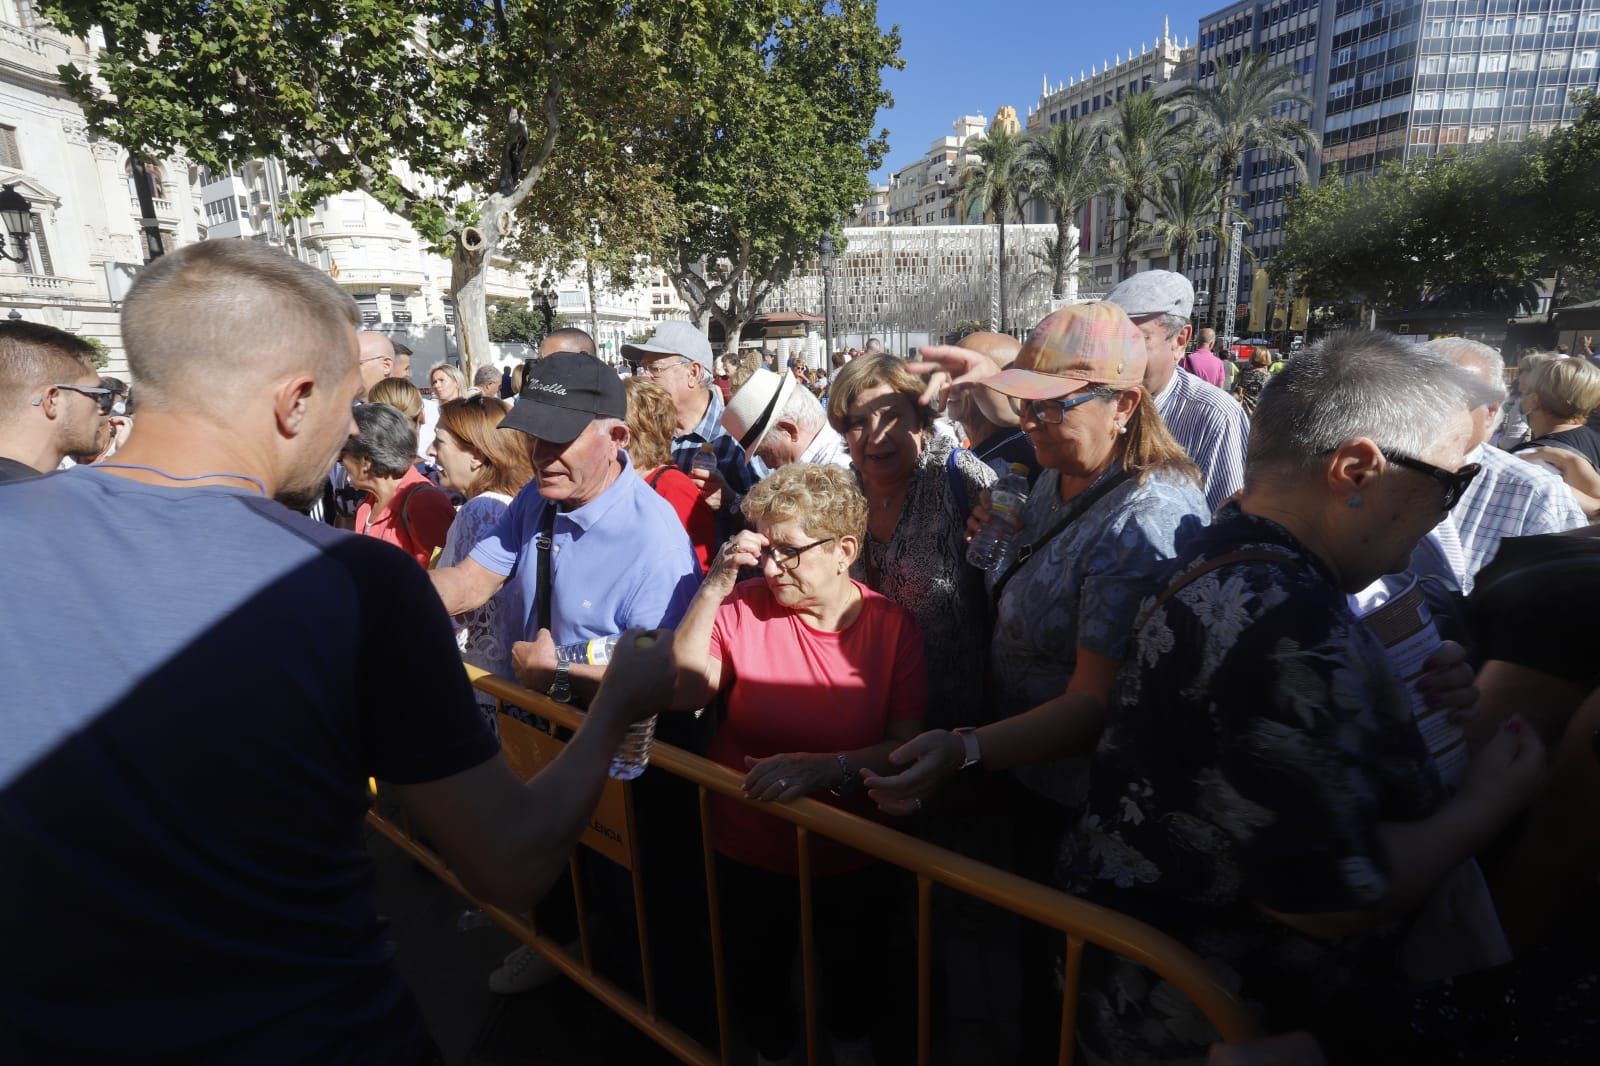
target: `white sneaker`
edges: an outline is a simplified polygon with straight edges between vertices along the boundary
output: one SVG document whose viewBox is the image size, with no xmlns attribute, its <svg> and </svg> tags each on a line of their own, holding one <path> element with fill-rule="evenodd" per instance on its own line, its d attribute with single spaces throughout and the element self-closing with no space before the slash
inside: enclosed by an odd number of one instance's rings
<svg viewBox="0 0 1600 1066">
<path fill-rule="evenodd" d="M 546 983 L 559 972 L 555 966 L 541 954 L 528 946 L 522 945 L 504 958 L 502 965 L 489 975 L 488 986 L 492 992 L 502 995 L 514 995 L 532 990 Z"/>
</svg>

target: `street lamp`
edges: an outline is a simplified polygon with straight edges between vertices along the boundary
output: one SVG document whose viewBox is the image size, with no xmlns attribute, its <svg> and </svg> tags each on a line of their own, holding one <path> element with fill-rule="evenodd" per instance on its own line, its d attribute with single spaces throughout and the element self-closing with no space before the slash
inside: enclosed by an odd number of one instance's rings
<svg viewBox="0 0 1600 1066">
<path fill-rule="evenodd" d="M 7 252 L 4 247 L 0 247 L 0 258 L 19 263 L 26 264 L 30 262 L 27 247 L 31 234 L 32 211 L 30 202 L 17 191 L 12 183 L 0 188 L 0 218 L 6 231 L 17 244 L 19 254 L 13 255 Z"/>
<path fill-rule="evenodd" d="M 834 245 L 831 232 L 825 230 L 821 237 L 820 250 L 824 292 L 823 296 L 824 308 L 824 332 L 825 342 L 824 349 L 825 371 L 831 376 L 835 369 L 833 365 L 831 294 L 831 276 L 834 264 Z"/>
</svg>

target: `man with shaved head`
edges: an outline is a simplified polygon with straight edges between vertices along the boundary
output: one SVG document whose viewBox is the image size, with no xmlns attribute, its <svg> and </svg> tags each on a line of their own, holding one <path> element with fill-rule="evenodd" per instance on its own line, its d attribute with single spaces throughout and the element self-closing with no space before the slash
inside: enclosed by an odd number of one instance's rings
<svg viewBox="0 0 1600 1066">
<path fill-rule="evenodd" d="M 359 334 L 360 375 L 363 385 L 363 395 L 381 380 L 393 375 L 396 363 L 396 355 L 394 345 L 386 335 L 372 331 L 364 331 Z"/>
<path fill-rule="evenodd" d="M 440 1062 L 410 993 L 399 980 L 372 894 L 373 868 L 362 839 L 369 776 L 388 782 L 471 890 L 507 909 L 525 910 L 564 868 L 629 723 L 664 707 L 675 677 L 668 639 L 641 650 L 628 635 L 580 730 L 562 755 L 525 786 L 509 769 L 465 679 L 449 620 L 423 571 L 393 545 L 331 529 L 285 508 L 314 494 L 353 428 L 351 406 L 364 390 L 356 305 L 324 274 L 251 241 L 192 243 L 145 266 L 124 300 L 122 334 L 140 395 L 139 429 L 111 461 L 0 486 L 0 586 L 13 609 L 0 612 L 0 899 L 0 1058 L 8 1062 Z M 405 645 L 405 668 L 395 668 L 396 639 Z"/>
<path fill-rule="evenodd" d="M 48 325 L 24 321 L 0 321 L 0 483 L 57 470 L 64 457 L 97 453 L 105 447 L 104 414 L 110 411 L 114 396 L 101 386 L 93 361 L 93 348 L 84 340 Z"/>
</svg>

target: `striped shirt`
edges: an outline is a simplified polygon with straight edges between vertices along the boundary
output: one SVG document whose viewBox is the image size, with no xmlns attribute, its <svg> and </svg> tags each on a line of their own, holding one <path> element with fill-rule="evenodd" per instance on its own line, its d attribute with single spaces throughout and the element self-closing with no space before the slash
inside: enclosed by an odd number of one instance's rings
<svg viewBox="0 0 1600 1066">
<path fill-rule="evenodd" d="M 1245 454 L 1249 431 L 1249 418 L 1240 404 L 1222 390 L 1178 367 L 1167 386 L 1154 396 L 1154 402 L 1175 439 L 1183 446 L 1201 471 L 1207 502 L 1213 512 L 1243 487 Z"/>
<path fill-rule="evenodd" d="M 1493 447 L 1480 445 L 1467 456 L 1467 461 L 1478 463 L 1482 468 L 1449 516 L 1460 538 L 1465 558 L 1464 591 L 1470 593 L 1476 573 L 1491 562 L 1503 538 L 1560 532 L 1585 525 L 1588 520 L 1559 475 Z"/>
</svg>

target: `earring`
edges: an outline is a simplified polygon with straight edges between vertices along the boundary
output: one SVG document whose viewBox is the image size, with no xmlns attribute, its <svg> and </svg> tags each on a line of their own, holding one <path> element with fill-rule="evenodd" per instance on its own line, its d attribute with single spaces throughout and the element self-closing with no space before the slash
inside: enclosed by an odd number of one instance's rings
<svg viewBox="0 0 1600 1066">
<path fill-rule="evenodd" d="M 1351 508 L 1359 508 L 1361 505 L 1361 500 L 1359 496 L 1352 496 L 1347 501 L 1347 505 Z"/>
<path fill-rule="evenodd" d="M 1119 435 L 1126 435 L 1128 432 L 1128 428 L 1126 424 L 1120 424 L 1118 427 L 1118 431 Z"/>
</svg>

